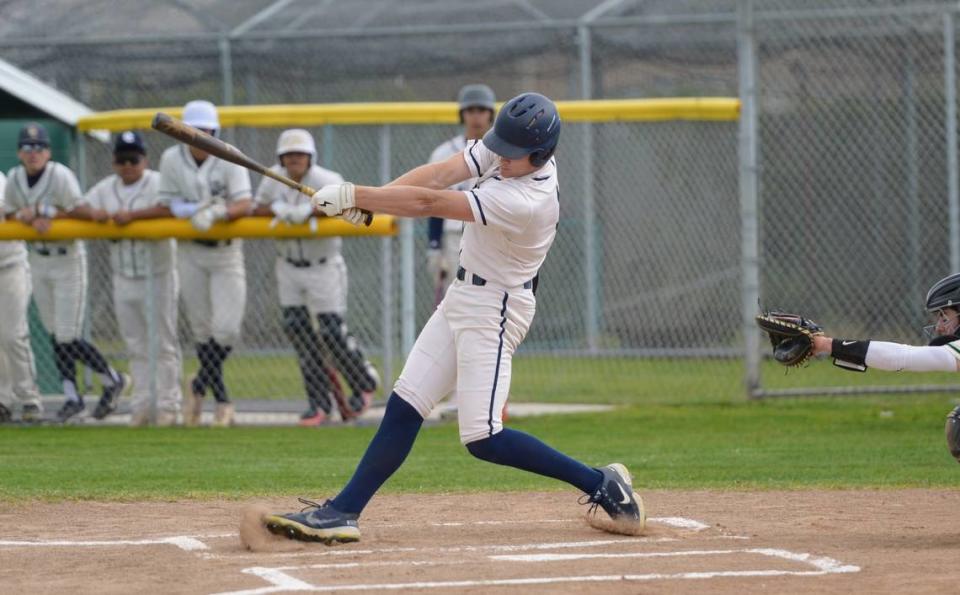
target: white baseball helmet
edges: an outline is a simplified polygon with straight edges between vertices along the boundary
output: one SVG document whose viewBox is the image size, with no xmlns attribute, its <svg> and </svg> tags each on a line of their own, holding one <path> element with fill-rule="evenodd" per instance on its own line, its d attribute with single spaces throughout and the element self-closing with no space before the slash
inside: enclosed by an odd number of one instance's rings
<svg viewBox="0 0 960 595">
<path fill-rule="evenodd" d="M 193 127 L 208 130 L 220 130 L 220 124 L 217 110 L 213 103 L 205 100 L 194 100 L 189 102 L 184 106 L 183 113 L 183 122 Z"/>
<path fill-rule="evenodd" d="M 316 158 L 316 147 L 314 139 L 308 131 L 303 129 L 289 129 L 282 132 L 278 139 L 276 153 L 278 157 L 288 153 L 304 153 Z"/>
</svg>

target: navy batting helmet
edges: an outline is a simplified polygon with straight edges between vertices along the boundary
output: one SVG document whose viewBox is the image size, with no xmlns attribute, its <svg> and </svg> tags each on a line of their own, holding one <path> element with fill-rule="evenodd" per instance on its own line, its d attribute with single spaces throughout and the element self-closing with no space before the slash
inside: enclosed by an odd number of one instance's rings
<svg viewBox="0 0 960 595">
<path fill-rule="evenodd" d="M 511 159 L 518 159 L 529 154 L 531 164 L 538 167 L 544 165 L 552 157 L 558 144 L 561 128 L 561 122 L 556 106 L 552 100 L 538 93 L 528 92 L 514 97 L 502 106 L 496 118 L 493 128 L 484 135 L 483 140 L 485 146 L 498 155 Z"/>
</svg>

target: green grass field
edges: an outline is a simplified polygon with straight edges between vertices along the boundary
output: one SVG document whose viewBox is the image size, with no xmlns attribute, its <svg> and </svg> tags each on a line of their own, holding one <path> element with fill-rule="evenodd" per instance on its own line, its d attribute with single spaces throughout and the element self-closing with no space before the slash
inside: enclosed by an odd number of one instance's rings
<svg viewBox="0 0 960 595">
<path fill-rule="evenodd" d="M 625 406 L 615 413 L 537 418 L 511 422 L 512 427 L 531 432 L 574 456 L 596 465 L 621 460 L 636 474 L 638 485 L 648 488 L 751 488 L 960 486 L 960 466 L 948 455 L 943 438 L 943 419 L 953 402 L 950 397 L 930 395 L 880 398 L 783 400 L 757 403 L 665 402 Z M 368 427 L 291 428 L 183 429 L 142 429 L 79 427 L 0 428 L 0 500 L 59 499 L 122 500 L 196 498 L 245 498 L 268 495 L 329 496 L 345 482 L 375 429 Z M 391 492 L 451 492 L 493 490 L 570 489 L 556 482 L 473 460 L 459 444 L 455 423 L 425 428 L 406 464 L 384 489 Z"/>
<path fill-rule="evenodd" d="M 525 356 L 514 361 L 511 399 L 532 402 L 589 403 L 596 402 L 622 404 L 657 403 L 741 402 L 745 399 L 742 382 L 743 369 L 740 360 L 720 359 L 682 359 L 580 358 Z M 304 390 L 295 359 L 290 356 L 254 356 L 241 354 L 227 361 L 225 375 L 233 398 L 284 399 L 304 399 Z M 821 360 L 803 369 L 789 371 L 769 360 L 764 364 L 763 379 L 765 388 L 790 388 L 803 386 L 888 385 L 960 383 L 955 374 L 895 374 L 872 371 L 866 374 L 843 371 Z M 185 376 L 191 375 L 197 368 L 196 359 L 186 359 Z M 403 362 L 397 362 L 394 369 L 398 374 Z"/>
</svg>

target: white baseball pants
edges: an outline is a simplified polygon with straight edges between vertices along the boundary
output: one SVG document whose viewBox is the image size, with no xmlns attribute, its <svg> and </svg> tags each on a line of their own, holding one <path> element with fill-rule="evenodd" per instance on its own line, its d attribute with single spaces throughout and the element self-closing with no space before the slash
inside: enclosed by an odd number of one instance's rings
<svg viewBox="0 0 960 595">
<path fill-rule="evenodd" d="M 447 394 L 455 393 L 461 442 L 465 444 L 494 435 L 502 430 L 502 412 L 509 395 L 513 354 L 526 335 L 535 314 L 536 300 L 531 290 L 520 287 L 504 288 L 490 284 L 480 287 L 456 280 L 421 332 L 393 390 L 425 417 Z"/>
</svg>

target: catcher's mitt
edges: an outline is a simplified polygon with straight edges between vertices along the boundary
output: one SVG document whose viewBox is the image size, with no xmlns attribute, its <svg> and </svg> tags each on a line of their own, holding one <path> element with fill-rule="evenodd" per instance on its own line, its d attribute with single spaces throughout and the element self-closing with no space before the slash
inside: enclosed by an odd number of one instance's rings
<svg viewBox="0 0 960 595">
<path fill-rule="evenodd" d="M 813 337 L 823 334 L 822 328 L 814 322 L 799 315 L 775 311 L 769 311 L 756 316 L 757 325 L 768 334 L 773 348 L 773 354 L 776 360 L 783 365 L 793 367 L 803 365 L 813 354 Z"/>
<path fill-rule="evenodd" d="M 957 406 L 948 414 L 945 428 L 948 447 L 952 455 L 960 462 L 960 406 Z"/>
</svg>

